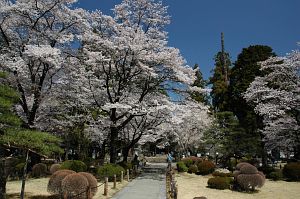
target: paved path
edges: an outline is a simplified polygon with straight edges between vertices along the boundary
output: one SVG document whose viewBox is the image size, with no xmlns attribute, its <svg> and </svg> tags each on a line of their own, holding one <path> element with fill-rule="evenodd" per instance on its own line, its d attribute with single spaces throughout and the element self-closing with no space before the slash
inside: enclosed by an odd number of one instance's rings
<svg viewBox="0 0 300 199">
<path fill-rule="evenodd" d="M 166 197 L 166 193 L 165 174 L 160 172 L 161 173 L 155 172 L 155 169 L 162 169 L 166 168 L 166 164 L 152 164 L 148 166 L 150 172 L 144 173 L 137 178 L 135 179 L 131 182 L 123 189 L 115 195 L 112 199 L 165 199 Z"/>
</svg>

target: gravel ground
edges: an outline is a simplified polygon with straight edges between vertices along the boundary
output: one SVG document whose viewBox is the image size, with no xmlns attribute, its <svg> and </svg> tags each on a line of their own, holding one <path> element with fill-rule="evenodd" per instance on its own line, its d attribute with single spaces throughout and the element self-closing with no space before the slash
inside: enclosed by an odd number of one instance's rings
<svg viewBox="0 0 300 199">
<path fill-rule="evenodd" d="M 300 198 L 300 182 L 273 181 L 267 180 L 264 186 L 255 193 L 249 194 L 251 193 L 245 193 L 237 192 L 229 190 L 219 190 L 207 188 L 207 183 L 208 179 L 213 176 L 200 176 L 193 174 L 184 173 L 182 174 L 177 174 L 176 179 L 178 186 L 179 193 L 178 194 L 178 199 L 192 199 L 195 197 L 205 196 L 208 199 L 216 199 L 220 198 L 225 199 L 293 199 Z"/>
</svg>

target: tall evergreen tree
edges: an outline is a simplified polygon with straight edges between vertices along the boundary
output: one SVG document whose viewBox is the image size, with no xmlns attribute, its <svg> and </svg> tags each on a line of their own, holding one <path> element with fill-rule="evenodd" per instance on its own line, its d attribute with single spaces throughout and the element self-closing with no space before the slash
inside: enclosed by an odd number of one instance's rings
<svg viewBox="0 0 300 199">
<path fill-rule="evenodd" d="M 222 32 L 221 41 L 222 47 L 221 51 L 217 53 L 214 59 L 215 61 L 215 67 L 213 71 L 213 76 L 209 79 L 209 84 L 212 84 L 212 89 L 211 93 L 212 101 L 212 105 L 215 112 L 227 111 L 229 110 L 228 97 L 228 76 L 231 64 L 229 53 L 225 52 L 224 43 L 224 36 Z"/>
<path fill-rule="evenodd" d="M 241 53 L 239 54 L 234 66 L 231 70 L 230 77 L 230 84 L 229 88 L 230 102 L 230 109 L 238 118 L 241 126 L 245 129 L 247 133 L 255 137 L 259 140 L 263 139 L 258 131 L 262 124 L 262 119 L 255 113 L 253 108 L 248 105 L 242 95 L 247 89 L 252 81 L 258 76 L 262 75 L 258 62 L 264 61 L 270 57 L 275 55 L 271 47 L 262 45 L 255 45 L 243 49 Z M 263 142 L 261 148 L 264 149 Z M 263 158 L 263 159 L 265 164 L 265 158 Z"/>
</svg>

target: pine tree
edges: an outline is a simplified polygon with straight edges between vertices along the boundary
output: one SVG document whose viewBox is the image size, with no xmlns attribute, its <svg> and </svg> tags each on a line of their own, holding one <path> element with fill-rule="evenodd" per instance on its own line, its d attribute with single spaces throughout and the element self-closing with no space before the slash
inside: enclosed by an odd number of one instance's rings
<svg viewBox="0 0 300 199">
<path fill-rule="evenodd" d="M 50 154 L 53 152 L 63 152 L 58 145 L 60 141 L 59 139 L 49 134 L 31 130 L 21 128 L 21 119 L 17 115 L 13 113 L 12 109 L 14 105 L 18 102 L 19 96 L 14 88 L 10 87 L 10 85 L 6 84 L 6 74 L 0 71 L 0 139 L 0 197 L 5 199 L 6 189 L 6 183 L 8 174 L 7 167 L 7 163 L 6 158 L 11 155 L 7 149 L 14 148 L 18 148 L 23 151 L 26 155 L 26 162 L 24 168 L 24 173 L 22 183 L 21 198 L 24 198 L 24 194 L 25 184 L 27 165 L 29 153 Z"/>
<path fill-rule="evenodd" d="M 209 79 L 209 84 L 212 84 L 212 89 L 211 93 L 212 101 L 212 105 L 215 112 L 226 111 L 230 110 L 229 109 L 228 96 L 228 76 L 230 68 L 231 63 L 229 53 L 225 52 L 224 45 L 224 36 L 222 32 L 222 40 L 221 38 L 222 47 L 221 51 L 217 53 L 214 59 L 215 61 L 215 67 L 213 71 L 213 76 Z"/>
<path fill-rule="evenodd" d="M 240 124 L 246 131 L 250 135 L 257 138 L 257 142 L 261 142 L 261 150 L 260 152 L 263 156 L 264 165 L 265 163 L 264 150 L 264 145 L 261 141 L 263 138 L 258 129 L 262 127 L 262 120 L 254 111 L 253 107 L 249 106 L 243 97 L 243 93 L 246 91 L 250 84 L 257 76 L 261 76 L 260 66 L 258 63 L 267 59 L 272 56 L 275 56 L 275 53 L 273 52 L 271 47 L 267 46 L 259 45 L 249 46 L 248 48 L 244 48 L 238 56 L 238 58 L 231 70 L 230 77 L 229 95 L 230 97 L 230 110 L 238 117 Z"/>
</svg>

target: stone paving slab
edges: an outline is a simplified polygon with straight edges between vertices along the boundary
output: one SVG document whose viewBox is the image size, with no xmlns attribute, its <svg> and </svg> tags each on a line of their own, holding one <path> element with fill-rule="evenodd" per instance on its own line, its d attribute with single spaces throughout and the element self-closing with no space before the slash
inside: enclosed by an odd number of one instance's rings
<svg viewBox="0 0 300 199">
<path fill-rule="evenodd" d="M 140 176 L 132 181 L 124 188 L 113 197 L 112 199 L 166 199 L 166 185 L 165 176 L 164 174 L 154 173 L 145 173 Z"/>
</svg>

